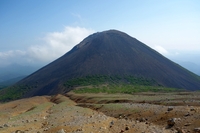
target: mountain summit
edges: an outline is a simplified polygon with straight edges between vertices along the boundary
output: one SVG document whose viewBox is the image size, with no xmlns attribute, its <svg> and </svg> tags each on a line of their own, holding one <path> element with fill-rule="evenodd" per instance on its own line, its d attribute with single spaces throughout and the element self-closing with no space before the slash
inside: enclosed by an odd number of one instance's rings
<svg viewBox="0 0 200 133">
<path fill-rule="evenodd" d="M 159 85 L 167 87 L 171 87 L 184 89 L 191 90 L 196 90 L 200 89 L 200 77 L 192 73 L 166 58 L 160 54 L 143 43 L 125 33 L 115 30 L 109 30 L 107 31 L 94 33 L 86 38 L 71 50 L 61 57 L 44 67 L 22 80 L 15 85 L 20 85 L 31 86 L 32 89 L 29 89 L 28 93 L 25 93 L 24 96 L 44 95 L 62 93 L 69 91 L 72 88 L 66 88 L 64 85 L 65 82 L 71 79 L 88 76 L 97 75 L 106 75 L 113 76 L 118 75 L 122 77 L 127 76 L 141 77 L 154 80 Z"/>
</svg>

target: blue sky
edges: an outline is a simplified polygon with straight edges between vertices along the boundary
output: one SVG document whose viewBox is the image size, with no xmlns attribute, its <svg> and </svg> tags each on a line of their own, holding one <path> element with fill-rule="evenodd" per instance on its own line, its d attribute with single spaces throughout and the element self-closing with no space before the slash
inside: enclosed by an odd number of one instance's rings
<svg viewBox="0 0 200 133">
<path fill-rule="evenodd" d="M 34 65 L 39 64 L 44 65 L 56 59 L 68 51 L 91 33 L 112 29 L 116 29 L 125 32 L 134 37 L 173 60 L 187 62 L 187 61 L 194 62 L 200 65 L 198 61 L 200 54 L 200 0 L 115 0 L 101 0 L 97 1 L 91 0 L 80 1 L 76 0 L 0 0 L 0 66 L 4 66 L 13 63 L 27 64 Z"/>
</svg>

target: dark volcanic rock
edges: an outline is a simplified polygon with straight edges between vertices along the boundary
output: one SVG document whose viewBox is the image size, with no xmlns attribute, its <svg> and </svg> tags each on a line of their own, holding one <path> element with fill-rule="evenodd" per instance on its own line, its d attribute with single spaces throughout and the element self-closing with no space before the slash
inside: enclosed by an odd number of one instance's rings
<svg viewBox="0 0 200 133">
<path fill-rule="evenodd" d="M 119 31 L 113 30 L 108 31 L 100 32 L 90 35 L 77 45 L 70 51 L 58 59 L 22 80 L 15 85 L 23 85 L 30 86 L 33 88 L 26 93 L 25 93 L 24 97 L 27 97 L 37 95 L 44 95 L 62 93 L 66 92 L 71 90 L 73 88 L 65 88 L 63 85 L 65 82 L 73 78 L 82 77 L 90 75 L 106 75 L 110 76 L 115 75 L 119 75 L 123 77 L 125 75 L 129 75 L 138 77 L 142 77 L 155 80 L 157 84 L 167 87 L 171 87 L 184 89 L 191 90 L 196 90 L 200 89 L 200 80 L 198 76 L 192 73 L 171 61 L 160 54 L 143 43 L 125 33 Z"/>
</svg>

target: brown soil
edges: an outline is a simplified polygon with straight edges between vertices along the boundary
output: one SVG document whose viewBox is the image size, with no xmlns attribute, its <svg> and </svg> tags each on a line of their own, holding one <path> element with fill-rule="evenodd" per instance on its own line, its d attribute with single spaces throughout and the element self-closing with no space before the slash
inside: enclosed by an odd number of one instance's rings
<svg viewBox="0 0 200 133">
<path fill-rule="evenodd" d="M 102 112 L 108 116 L 113 117 L 117 119 L 123 119 L 146 123 L 160 126 L 173 132 L 177 132 L 181 130 L 183 132 L 193 132 L 194 128 L 200 127 L 200 97 L 199 92 L 184 92 L 180 93 L 139 93 L 129 96 L 125 94 L 109 94 L 111 99 L 107 99 L 107 94 L 101 95 L 98 99 L 92 94 L 79 94 L 69 93 L 68 96 L 72 99 L 77 102 L 79 106 L 84 107 L 90 108 L 94 110 Z M 176 122 L 174 126 L 170 127 L 168 126 L 167 121 L 172 118 L 176 118 Z M 168 110 L 170 108 L 173 110 Z"/>
<path fill-rule="evenodd" d="M 200 101 L 197 99 L 199 95 L 192 96 L 196 98 L 193 102 L 188 96 L 190 95 L 184 95 L 187 100 L 185 99 L 186 104 L 174 105 L 172 104 L 181 102 L 180 97 L 173 100 L 170 99 L 163 101 L 164 97 L 160 93 L 161 97 L 155 98 L 156 95 L 137 94 L 137 96 L 122 94 L 111 95 L 113 94 L 83 94 L 79 95 L 72 93 L 68 93 L 67 96 L 60 95 L 52 96 L 45 96 L 29 98 L 2 104 L 0 104 L 0 133 L 13 133 L 19 131 L 27 133 L 64 133 L 91 133 L 89 132 L 98 133 L 118 133 L 122 132 L 131 133 L 135 132 L 138 133 L 174 133 L 178 131 L 177 128 L 181 129 L 186 132 L 193 132 L 194 128 L 200 127 L 200 109 L 199 105 Z M 167 120 L 171 118 L 177 118 L 175 125 L 172 127 L 167 127 Z M 171 111 L 167 111 L 168 107 L 173 108 Z M 148 100 L 147 96 L 154 100 Z M 138 100 L 131 99 L 132 97 L 138 99 Z M 136 96 L 144 97 L 140 99 Z M 159 98 L 162 102 L 157 102 Z M 195 102 L 195 106 L 190 106 L 194 104 Z"/>
</svg>

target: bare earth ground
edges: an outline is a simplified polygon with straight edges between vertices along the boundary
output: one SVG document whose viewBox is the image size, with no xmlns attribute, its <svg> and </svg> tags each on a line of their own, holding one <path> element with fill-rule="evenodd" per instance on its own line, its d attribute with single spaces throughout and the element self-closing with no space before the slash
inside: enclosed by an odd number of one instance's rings
<svg viewBox="0 0 200 133">
<path fill-rule="evenodd" d="M 71 92 L 65 96 L 61 95 L 51 96 L 53 97 L 47 96 L 35 97 L 26 99 L 18 100 L 8 103 L 0 104 L 0 133 L 40 133 L 106 133 L 118 133 L 122 132 L 131 133 L 165 133 L 188 132 L 193 133 L 195 128 L 200 128 L 200 92 L 191 93 L 187 92 L 179 93 L 140 93 L 132 95 L 122 94 L 75 94 Z M 175 118 L 175 124 L 169 127 L 167 121 L 172 118 Z"/>
</svg>

